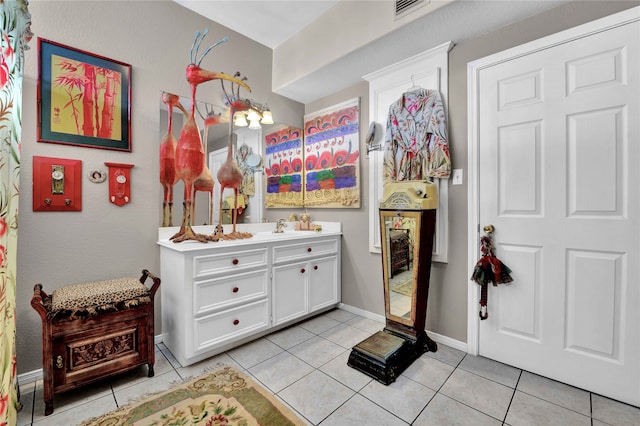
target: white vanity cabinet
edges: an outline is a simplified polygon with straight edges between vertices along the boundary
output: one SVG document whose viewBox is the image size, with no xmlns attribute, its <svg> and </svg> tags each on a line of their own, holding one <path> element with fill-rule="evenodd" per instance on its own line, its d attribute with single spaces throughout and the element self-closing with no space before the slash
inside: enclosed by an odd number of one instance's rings
<svg viewBox="0 0 640 426">
<path fill-rule="evenodd" d="M 323 231 L 318 233 L 298 231 L 276 234 L 259 231 L 270 224 L 243 225 L 242 232 L 255 232 L 254 238 L 207 243 L 187 242 L 175 244 L 168 239 L 178 228 L 161 228 L 158 243 L 161 249 L 161 277 L 163 284 L 161 291 L 162 340 L 182 366 L 186 366 L 219 353 L 280 328 L 337 305 L 340 300 L 340 258 L 341 232 L 339 223 L 323 223 Z M 206 227 L 194 227 L 196 232 L 211 233 Z"/>
<path fill-rule="evenodd" d="M 339 249 L 340 239 L 317 239 L 301 242 L 273 245 L 273 252 L 273 325 L 281 324 L 301 316 L 338 303 L 339 299 L 338 291 Z"/>
<path fill-rule="evenodd" d="M 194 352 L 199 352 L 223 343 L 235 340 L 269 328 L 269 313 L 268 292 L 269 278 L 267 248 L 264 244 L 247 246 L 244 250 L 201 255 L 193 257 L 193 332 Z"/>
</svg>

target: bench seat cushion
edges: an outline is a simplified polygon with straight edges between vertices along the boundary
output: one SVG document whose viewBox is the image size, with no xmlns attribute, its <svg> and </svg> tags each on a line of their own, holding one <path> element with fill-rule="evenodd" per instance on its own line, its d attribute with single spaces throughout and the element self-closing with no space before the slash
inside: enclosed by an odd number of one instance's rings
<svg viewBox="0 0 640 426">
<path fill-rule="evenodd" d="M 71 319 L 82 318 L 125 309 L 130 309 L 150 302 L 149 290 L 136 278 L 121 278 L 109 280 L 65 286 L 54 291 L 51 297 L 50 311 L 50 317 L 58 319 L 65 318 Z"/>
</svg>

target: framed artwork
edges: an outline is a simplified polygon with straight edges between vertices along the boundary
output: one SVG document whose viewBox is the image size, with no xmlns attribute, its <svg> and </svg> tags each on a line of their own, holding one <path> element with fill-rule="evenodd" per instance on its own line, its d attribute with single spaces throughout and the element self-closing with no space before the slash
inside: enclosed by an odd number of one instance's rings
<svg viewBox="0 0 640 426">
<path fill-rule="evenodd" d="M 359 127 L 359 98 L 356 98 L 314 113 L 305 115 L 304 123 L 304 207 L 345 208 L 360 208 Z"/>
<path fill-rule="evenodd" d="M 39 59 L 37 100 L 38 104 L 38 126 L 37 141 L 131 152 L 131 66 L 127 64 L 39 38 L 38 43 Z"/>
<path fill-rule="evenodd" d="M 303 148 L 302 129 L 290 126 L 286 126 L 275 130 L 265 136 L 265 154 L 264 165 L 267 183 L 265 202 L 266 208 L 282 208 L 303 207 Z"/>
</svg>

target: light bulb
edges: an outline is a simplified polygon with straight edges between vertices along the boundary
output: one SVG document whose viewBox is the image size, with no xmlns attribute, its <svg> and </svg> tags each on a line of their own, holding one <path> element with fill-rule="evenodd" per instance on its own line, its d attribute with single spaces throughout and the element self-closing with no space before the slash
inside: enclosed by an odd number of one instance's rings
<svg viewBox="0 0 640 426">
<path fill-rule="evenodd" d="M 249 121 L 260 120 L 260 116 L 255 110 L 251 109 L 247 114 L 247 118 Z"/>
<path fill-rule="evenodd" d="M 274 123 L 271 111 L 269 110 L 265 110 L 263 113 L 263 117 L 261 122 L 264 124 L 274 124 Z"/>
<path fill-rule="evenodd" d="M 256 120 L 249 120 L 249 129 L 260 129 L 261 127 L 258 119 L 254 119 Z"/>
<path fill-rule="evenodd" d="M 236 114 L 235 115 L 235 119 L 234 124 L 238 127 L 246 127 L 248 124 L 245 115 L 242 113 L 238 113 Z"/>
</svg>

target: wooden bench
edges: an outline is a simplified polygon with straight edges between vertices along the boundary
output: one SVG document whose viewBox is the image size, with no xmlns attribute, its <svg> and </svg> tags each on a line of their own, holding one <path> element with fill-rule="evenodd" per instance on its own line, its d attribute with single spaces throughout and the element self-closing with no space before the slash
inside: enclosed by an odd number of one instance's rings
<svg viewBox="0 0 640 426">
<path fill-rule="evenodd" d="M 64 392 L 95 381 L 147 364 L 149 378 L 154 375 L 155 348 L 154 341 L 154 297 L 160 285 L 160 279 L 144 269 L 140 278 L 127 278 L 65 286 L 48 295 L 42 289 L 42 284 L 35 284 L 31 305 L 42 318 L 42 348 L 45 416 L 53 413 L 53 394 Z M 144 284 L 148 277 L 154 283 L 149 290 Z"/>
</svg>

